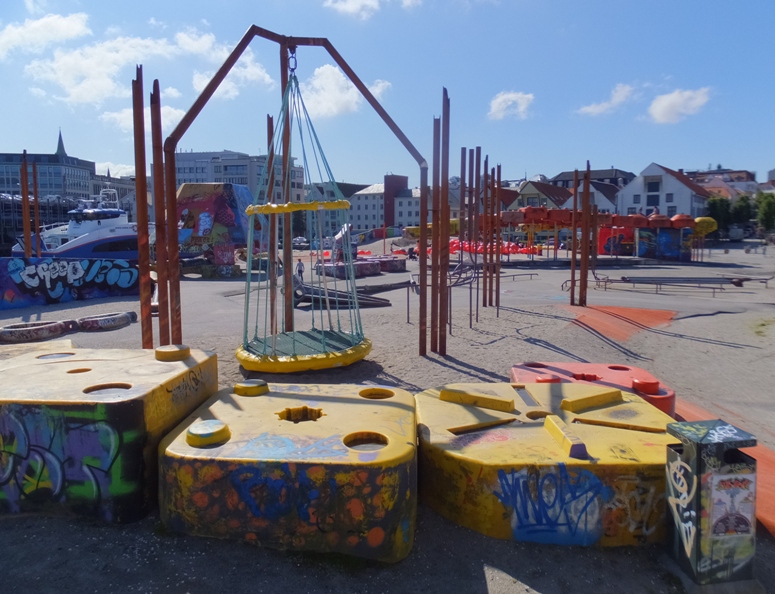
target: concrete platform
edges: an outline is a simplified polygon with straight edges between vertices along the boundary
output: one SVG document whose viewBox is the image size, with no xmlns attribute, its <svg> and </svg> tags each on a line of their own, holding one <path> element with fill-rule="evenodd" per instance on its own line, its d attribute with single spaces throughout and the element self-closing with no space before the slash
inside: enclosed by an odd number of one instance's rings
<svg viewBox="0 0 775 594">
<path fill-rule="evenodd" d="M 416 470 L 415 407 L 412 395 L 401 389 L 344 385 L 268 385 L 258 380 L 240 383 L 213 396 L 163 440 L 160 449 L 160 510 L 162 521 L 172 531 L 196 535 L 242 540 L 271 548 L 340 553 L 391 562 L 406 558 L 413 545 L 417 499 Z"/>
</svg>

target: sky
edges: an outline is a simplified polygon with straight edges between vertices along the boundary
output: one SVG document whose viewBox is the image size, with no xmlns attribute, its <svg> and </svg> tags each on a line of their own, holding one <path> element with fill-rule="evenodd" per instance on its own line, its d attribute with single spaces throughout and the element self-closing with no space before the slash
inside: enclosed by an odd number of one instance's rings
<svg viewBox="0 0 775 594">
<path fill-rule="evenodd" d="M 136 0 L 129 2 L 98 0 L 0 0 L 0 152 L 54 153 L 60 128 L 68 155 L 97 162 L 97 173 L 134 174 L 131 86 L 137 64 L 143 66 L 146 111 L 154 79 L 160 82 L 164 138 L 169 135 L 216 71 L 252 24 L 281 35 L 327 38 L 428 162 L 432 160 L 433 118 L 441 116 L 443 88 L 450 96 L 450 176 L 460 174 L 460 149 L 480 146 L 492 165 L 501 164 L 503 180 L 554 174 L 591 164 L 592 169 L 617 168 L 638 173 L 652 163 L 689 170 L 721 166 L 755 171 L 760 182 L 774 166 L 775 44 L 772 40 L 775 1 L 759 0 L 736 3 L 718 0 L 289 0 Z M 338 182 L 379 184 L 387 172 L 408 176 L 411 187 L 419 184 L 419 165 L 320 46 L 298 48 L 296 76 L 332 173 Z M 256 155 L 266 153 L 266 116 L 279 114 L 281 103 L 279 44 L 256 37 L 227 79 L 177 145 L 181 151 L 232 150 Z M 150 127 L 148 118 L 146 152 L 151 161 Z"/>
</svg>

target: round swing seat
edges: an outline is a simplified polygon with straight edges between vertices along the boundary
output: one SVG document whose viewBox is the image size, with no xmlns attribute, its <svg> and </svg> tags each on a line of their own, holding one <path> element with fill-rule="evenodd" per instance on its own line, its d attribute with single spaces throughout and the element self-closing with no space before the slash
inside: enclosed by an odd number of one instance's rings
<svg viewBox="0 0 775 594">
<path fill-rule="evenodd" d="M 353 336 L 345 332 L 314 330 L 283 333 L 266 337 L 266 349 L 262 339 L 251 340 L 246 346 L 240 346 L 236 351 L 236 357 L 244 369 L 251 371 L 282 374 L 344 367 L 361 360 L 370 353 L 373 344 L 366 337 L 353 346 Z M 270 351 L 274 338 L 274 354 L 262 354 Z M 323 341 L 326 346 L 325 352 L 320 352 Z"/>
</svg>

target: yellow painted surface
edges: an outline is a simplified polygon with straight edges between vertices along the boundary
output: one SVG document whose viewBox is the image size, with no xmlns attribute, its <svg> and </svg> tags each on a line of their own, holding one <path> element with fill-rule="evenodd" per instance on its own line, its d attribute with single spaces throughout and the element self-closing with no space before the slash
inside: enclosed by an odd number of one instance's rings
<svg viewBox="0 0 775 594">
<path fill-rule="evenodd" d="M 665 476 L 666 446 L 675 440 L 664 431 L 671 418 L 633 394 L 579 384 L 454 384 L 424 391 L 416 396 L 420 450 L 420 492 L 425 501 L 441 515 L 459 524 L 497 538 L 560 544 L 617 546 L 661 542 L 665 536 Z M 510 413 L 440 399 L 442 389 L 485 396 L 500 401 L 514 400 L 515 408 Z"/>
<path fill-rule="evenodd" d="M 372 344 L 369 339 L 364 339 L 361 343 L 342 351 L 310 355 L 284 356 L 261 356 L 251 353 L 240 346 L 236 351 L 236 357 L 242 366 L 247 370 L 268 373 L 292 373 L 304 371 L 327 369 L 346 366 L 361 360 L 367 356 L 371 350 Z"/>
<path fill-rule="evenodd" d="M 459 390 L 441 389 L 439 398 L 443 401 L 459 403 L 476 407 L 502 411 L 503 412 L 511 412 L 514 408 L 514 399 L 501 398 L 497 396 L 476 394 Z"/>
<path fill-rule="evenodd" d="M 347 210 L 351 207 L 349 201 L 345 200 L 339 200 L 337 201 L 317 201 L 301 203 L 289 203 L 278 204 L 270 203 L 262 205 L 255 205 L 249 206 L 246 210 L 247 215 L 260 214 L 281 214 L 302 211 L 333 210 Z"/>
<path fill-rule="evenodd" d="M 230 389 L 221 390 L 165 437 L 160 446 L 160 507 L 162 521 L 173 531 L 205 536 L 238 539 L 273 548 L 341 553 L 391 562 L 404 558 L 412 548 L 417 498 L 416 473 L 416 431 L 414 398 L 406 391 L 394 388 L 347 385 L 269 384 L 269 392 L 258 396 L 241 395 Z M 203 448 L 192 445 L 186 437 L 191 427 L 204 421 L 217 421 L 228 426 L 231 435 L 227 442 Z"/>
<path fill-rule="evenodd" d="M 0 487 L 0 508 L 18 512 L 30 511 L 71 512 L 96 516 L 111 522 L 129 521 L 140 518 L 155 504 L 157 488 L 157 447 L 161 438 L 207 398 L 217 391 L 217 358 L 212 354 L 184 347 L 189 355 L 178 361 L 160 361 L 153 350 L 63 348 L 55 351 L 36 351 L 0 362 L 3 389 L 0 393 L 0 441 L 11 464 L 11 473 L 26 474 L 24 463 L 34 451 L 42 458 L 34 467 L 37 475 L 30 480 L 18 478 Z M 20 480 L 24 485 L 21 493 L 10 488 Z"/>
</svg>

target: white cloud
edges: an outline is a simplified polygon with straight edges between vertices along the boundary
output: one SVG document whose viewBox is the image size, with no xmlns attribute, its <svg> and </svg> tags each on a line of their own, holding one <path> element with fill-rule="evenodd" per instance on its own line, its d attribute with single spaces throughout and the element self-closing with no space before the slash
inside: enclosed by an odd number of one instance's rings
<svg viewBox="0 0 775 594">
<path fill-rule="evenodd" d="M 581 114 L 595 116 L 610 112 L 620 105 L 631 99 L 634 93 L 634 88 L 629 85 L 618 83 L 612 91 L 609 99 L 603 102 L 591 104 L 583 107 L 577 111 Z"/>
<path fill-rule="evenodd" d="M 192 29 L 175 36 L 175 43 L 163 39 L 120 37 L 67 51 L 59 49 L 55 50 L 53 58 L 35 60 L 26 66 L 25 72 L 36 81 L 48 82 L 61 88 L 65 95 L 56 98 L 69 103 L 98 105 L 108 98 L 125 98 L 131 95 L 127 82 L 131 78 L 126 68 L 156 58 L 171 59 L 180 55 L 191 54 L 204 58 L 208 63 L 221 63 L 230 52 L 227 47 L 217 44 L 212 34 L 200 34 Z M 239 87 L 253 83 L 272 85 L 273 81 L 261 64 L 256 62 L 249 48 L 239 60 L 225 82 L 228 87 L 221 92 L 221 96 L 233 97 L 239 93 Z M 203 77 L 209 79 L 208 74 L 197 75 L 197 80 Z"/>
<path fill-rule="evenodd" d="M 24 0 L 25 6 L 27 11 L 31 14 L 41 14 L 45 13 L 48 4 L 48 0 Z"/>
<path fill-rule="evenodd" d="M 371 17 L 380 7 L 380 0 L 325 0 L 322 6 L 334 9 L 340 13 L 360 18 L 365 20 Z"/>
<path fill-rule="evenodd" d="M 311 78 L 300 84 L 302 94 L 311 118 L 333 117 L 345 113 L 357 112 L 363 102 L 363 98 L 359 90 L 345 76 L 340 69 L 332 65 L 328 64 L 316 69 Z M 382 80 L 377 80 L 368 88 L 378 100 L 391 86 L 390 82 Z"/>
<path fill-rule="evenodd" d="M 132 108 L 126 108 L 119 111 L 113 112 L 105 112 L 100 115 L 99 119 L 118 128 L 121 132 L 132 133 L 134 129 L 133 112 Z M 163 133 L 168 135 L 180 121 L 187 111 L 163 105 L 161 108 L 161 114 Z M 146 107 L 144 111 L 145 131 L 146 135 L 150 135 L 151 126 L 150 107 Z"/>
<path fill-rule="evenodd" d="M 29 90 L 31 94 L 37 97 L 41 98 L 46 96 L 46 91 L 37 87 L 30 87 Z"/>
<path fill-rule="evenodd" d="M 687 116 L 696 114 L 709 100 L 710 87 L 705 87 L 695 90 L 677 90 L 671 93 L 657 96 L 650 105 L 648 112 L 654 122 L 661 124 L 670 124 L 679 122 Z"/>
<path fill-rule="evenodd" d="M 135 173 L 135 168 L 134 164 L 130 165 L 124 164 L 118 164 L 110 162 L 99 162 L 94 164 L 97 175 L 106 175 L 109 169 L 111 176 L 115 178 L 122 177 L 133 176 Z"/>
<path fill-rule="evenodd" d="M 162 29 L 166 29 L 167 25 L 163 21 L 159 21 L 153 17 L 152 17 L 148 20 L 148 24 L 152 27 Z"/>
<path fill-rule="evenodd" d="M 161 93 L 162 98 L 167 99 L 172 99 L 179 98 L 182 96 L 181 92 L 177 89 L 173 87 L 168 87 L 163 89 Z"/>
<path fill-rule="evenodd" d="M 419 6 L 422 2 L 422 0 L 402 0 L 402 7 L 406 9 L 407 9 L 411 8 L 415 6 Z"/>
<path fill-rule="evenodd" d="M 534 99 L 534 95 L 520 92 L 514 92 L 504 91 L 497 94 L 491 101 L 488 118 L 494 120 L 501 120 L 509 116 L 513 116 L 519 119 L 526 119 L 528 115 L 528 109 Z"/>
<path fill-rule="evenodd" d="M 84 12 L 66 16 L 50 14 L 35 20 L 28 19 L 22 24 L 9 24 L 0 31 L 0 60 L 4 59 L 11 52 L 15 50 L 28 53 L 40 53 L 50 45 L 91 34 L 91 30 L 87 27 L 88 17 Z"/>
<path fill-rule="evenodd" d="M 219 86 L 215 93 L 213 94 L 213 98 L 228 100 L 236 98 L 239 94 L 239 90 L 235 82 L 227 77 Z M 214 72 L 204 72 L 195 71 L 192 80 L 192 86 L 197 93 L 201 93 L 212 79 Z"/>
</svg>

